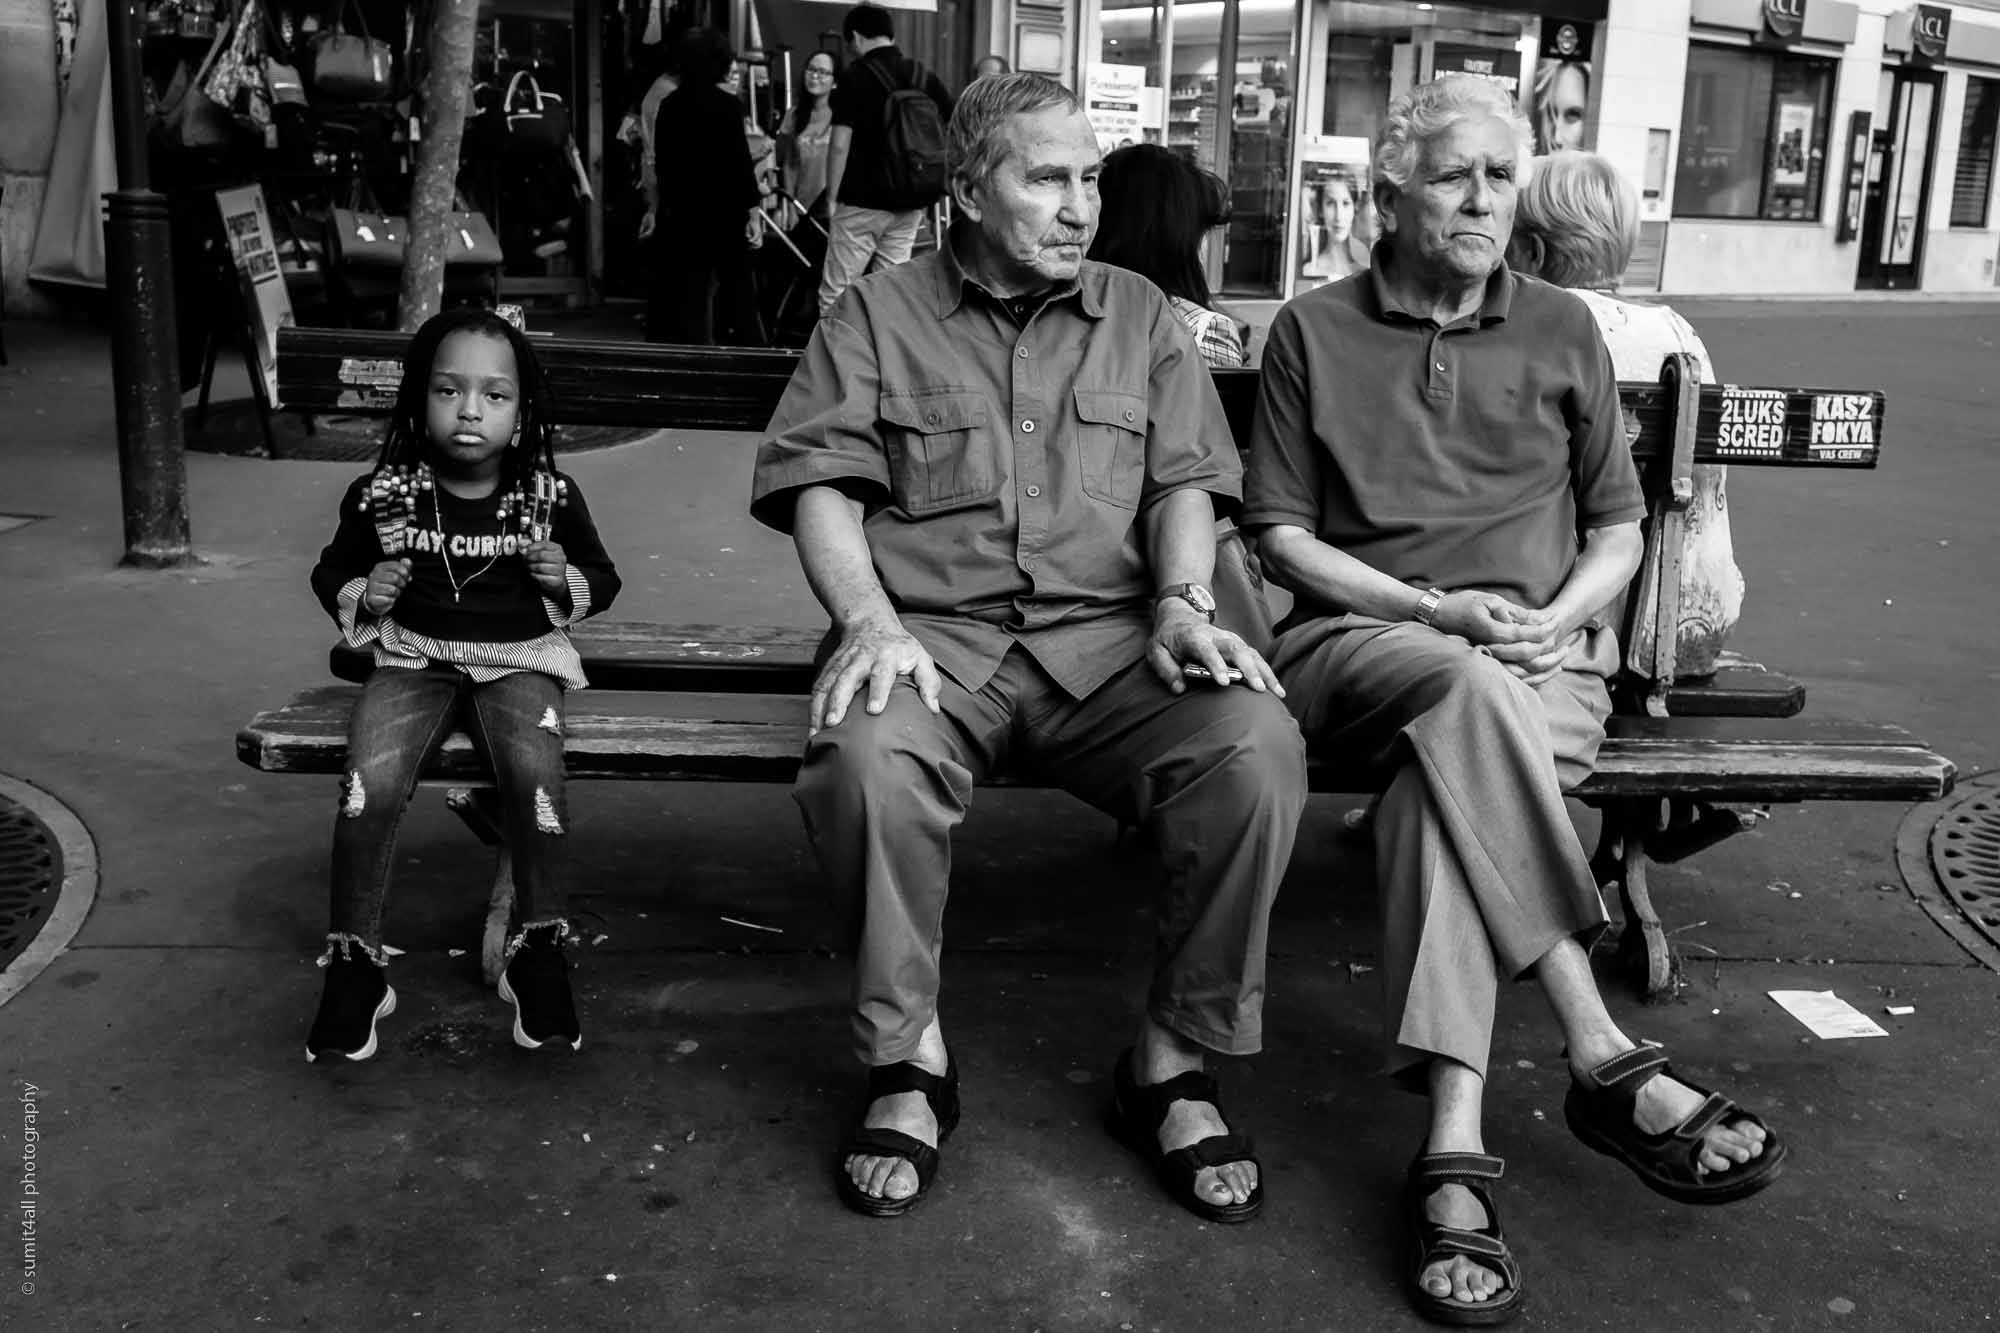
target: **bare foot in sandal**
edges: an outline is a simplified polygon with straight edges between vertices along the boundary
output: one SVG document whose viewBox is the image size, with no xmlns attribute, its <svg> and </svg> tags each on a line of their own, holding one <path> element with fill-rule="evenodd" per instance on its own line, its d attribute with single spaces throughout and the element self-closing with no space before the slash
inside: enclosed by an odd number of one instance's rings
<svg viewBox="0 0 2000 1333">
<path fill-rule="evenodd" d="M 852 1184 L 867 1199 L 895 1203 L 913 1198 L 922 1187 L 917 1164 L 910 1156 L 856 1152 L 845 1157 L 843 1165 Z M 860 1123 L 862 1128 L 898 1132 L 934 1149 L 940 1142 L 940 1126 L 929 1095 L 916 1090 L 893 1093 L 875 1098 L 868 1106 Z M 925 1072 L 943 1077 L 949 1072 L 949 1057 L 939 1025 L 934 1021 L 924 1034 L 910 1062 Z"/>
<path fill-rule="evenodd" d="M 1454 1255 L 1425 1267 L 1420 1278 L 1423 1287 L 1436 1297 L 1464 1304 L 1481 1304 L 1489 1301 L 1506 1290 L 1506 1282 L 1503 1276 L 1466 1255 Z M 1425 1217 L 1439 1225 L 1465 1231 L 1481 1231 L 1491 1223 L 1487 1211 L 1474 1194 L 1462 1185 L 1446 1184 L 1429 1195 L 1424 1204 Z"/>
<path fill-rule="evenodd" d="M 1632 1118 L 1640 1130 L 1653 1136 L 1669 1133 L 1702 1109 L 1709 1095 L 1680 1081 L 1664 1068 L 1635 1089 Z M 1703 1148 L 1696 1162 L 1704 1172 L 1719 1173 L 1762 1156 L 1767 1133 L 1762 1125 L 1748 1118 L 1718 1121 L 1703 1133 Z M 1617 1056 L 1639 1048 L 1638 1044 L 1622 1038 L 1619 1046 L 1590 1058 L 1571 1061 L 1572 1074 L 1582 1081 L 1590 1070 Z"/>
</svg>

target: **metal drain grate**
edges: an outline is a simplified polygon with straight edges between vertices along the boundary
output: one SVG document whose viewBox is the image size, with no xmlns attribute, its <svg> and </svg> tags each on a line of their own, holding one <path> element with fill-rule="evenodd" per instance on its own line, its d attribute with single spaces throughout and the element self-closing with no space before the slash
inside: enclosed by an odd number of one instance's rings
<svg viewBox="0 0 2000 1333">
<path fill-rule="evenodd" d="M 56 838 L 36 816 L 16 802 L 0 796 L 0 970 L 12 962 L 38 934 L 56 906 L 63 877 L 63 858 Z"/>
<path fill-rule="evenodd" d="M 1988 940 L 2000 946 L 2000 791 L 1990 786 L 1968 786 L 1959 799 L 1941 813 L 1931 831 L 1928 842 L 1930 865 L 1941 887 Z"/>
</svg>

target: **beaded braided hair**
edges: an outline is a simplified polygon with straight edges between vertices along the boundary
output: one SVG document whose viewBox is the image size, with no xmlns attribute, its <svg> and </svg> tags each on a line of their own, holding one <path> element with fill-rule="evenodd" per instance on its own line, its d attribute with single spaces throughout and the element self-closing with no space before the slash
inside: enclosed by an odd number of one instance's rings
<svg viewBox="0 0 2000 1333">
<path fill-rule="evenodd" d="M 440 347 L 453 334 L 470 333 L 505 341 L 514 353 L 518 394 L 517 437 L 502 454 L 500 484 L 503 512 L 523 516 L 524 529 L 537 522 L 545 529 L 548 509 L 562 501 L 566 486 L 557 479 L 554 455 L 555 428 L 548 418 L 552 396 L 534 348 L 520 329 L 490 309 L 463 306 L 444 311 L 425 321 L 412 337 L 403 357 L 402 379 L 362 508 L 373 513 L 386 554 L 399 554 L 402 542 L 395 534 L 419 491 L 431 489 L 427 413 L 430 379 Z M 545 530 L 534 533 L 537 540 L 546 536 Z"/>
</svg>

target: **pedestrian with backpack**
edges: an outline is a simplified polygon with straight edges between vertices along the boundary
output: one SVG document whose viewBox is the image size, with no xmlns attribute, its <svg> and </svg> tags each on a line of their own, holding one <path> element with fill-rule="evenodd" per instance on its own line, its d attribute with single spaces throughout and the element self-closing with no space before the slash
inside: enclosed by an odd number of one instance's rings
<svg viewBox="0 0 2000 1333">
<path fill-rule="evenodd" d="M 817 303 L 822 314 L 872 265 L 902 264 L 909 260 L 923 211 L 942 198 L 947 185 L 945 127 L 953 108 L 953 96 L 935 74 L 897 49 L 891 12 L 876 4 L 861 4 L 847 12 L 841 27 L 850 65 L 832 94 L 826 197 L 831 213 L 830 234 Z"/>
</svg>

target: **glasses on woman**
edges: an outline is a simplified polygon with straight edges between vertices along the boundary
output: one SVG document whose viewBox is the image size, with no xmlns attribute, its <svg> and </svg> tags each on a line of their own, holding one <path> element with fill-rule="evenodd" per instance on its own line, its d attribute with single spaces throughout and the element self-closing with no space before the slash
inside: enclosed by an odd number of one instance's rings
<svg viewBox="0 0 2000 1333">
<path fill-rule="evenodd" d="M 834 76 L 833 70 L 829 68 L 808 65 L 803 73 L 808 80 L 815 79 L 831 80 Z"/>
</svg>

